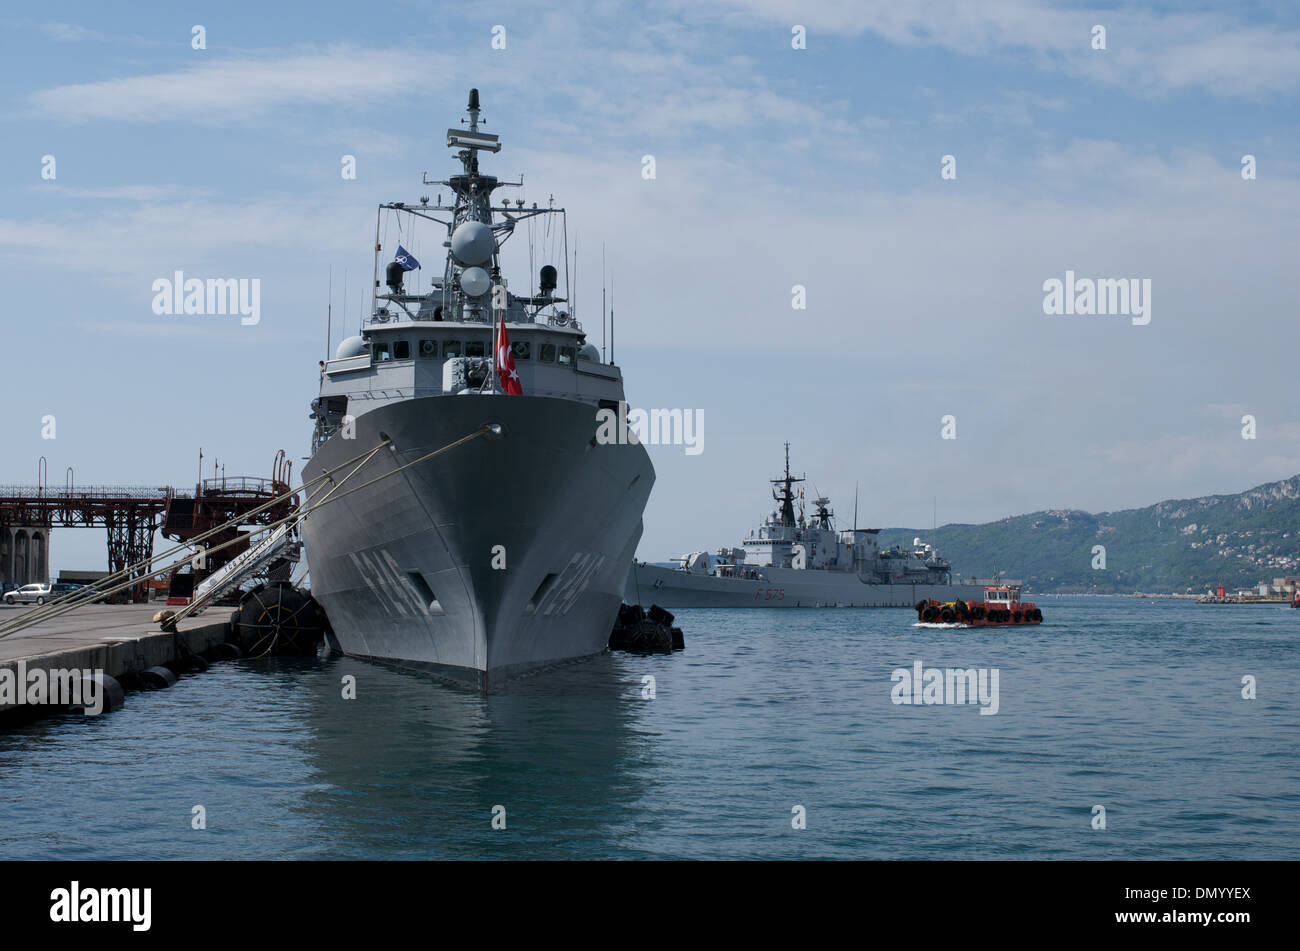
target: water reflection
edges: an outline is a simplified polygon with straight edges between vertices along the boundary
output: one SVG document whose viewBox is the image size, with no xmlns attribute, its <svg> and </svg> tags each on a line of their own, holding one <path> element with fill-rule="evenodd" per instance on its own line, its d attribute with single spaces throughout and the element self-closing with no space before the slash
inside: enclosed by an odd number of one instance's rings
<svg viewBox="0 0 1300 951">
<path fill-rule="evenodd" d="M 619 816 L 645 794 L 644 771 L 627 769 L 652 754 L 648 748 L 635 749 L 640 683 L 618 670 L 616 658 L 606 655 L 515 682 L 508 691 L 489 695 L 345 657 L 329 660 L 307 684 L 305 753 L 317 776 L 297 805 L 299 816 L 317 825 L 318 856 L 329 857 L 554 857 L 617 853 L 628 832 Z M 506 831 L 492 829 L 493 806 L 505 806 Z M 342 680 L 356 677 L 356 699 L 344 700 Z"/>
</svg>

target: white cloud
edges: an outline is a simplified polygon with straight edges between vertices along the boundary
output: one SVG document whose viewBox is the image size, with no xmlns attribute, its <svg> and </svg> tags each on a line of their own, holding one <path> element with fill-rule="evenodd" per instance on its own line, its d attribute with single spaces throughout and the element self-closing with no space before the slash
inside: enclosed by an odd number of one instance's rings
<svg viewBox="0 0 1300 951">
<path fill-rule="evenodd" d="M 1228 13 L 1068 8 L 1035 0 L 983 0 L 977 4 L 940 0 L 830 0 L 811 5 L 793 0 L 717 0 L 716 5 L 750 24 L 756 17 L 775 25 L 804 24 L 809 30 L 809 51 L 821 41 L 870 33 L 901 47 L 936 46 L 961 54 L 1027 61 L 1042 69 L 1063 71 L 1153 97 L 1193 87 L 1218 95 L 1253 96 L 1274 92 L 1293 92 L 1300 87 L 1300 32 L 1268 25 L 1247 25 Z M 1098 23 L 1107 29 L 1107 50 L 1091 50 L 1091 28 Z"/>
<path fill-rule="evenodd" d="M 35 91 L 29 100 L 40 113 L 63 120 L 105 120 L 151 122 L 230 120 L 257 117 L 286 106 L 323 105 L 334 107 L 379 103 L 395 90 L 416 86 L 426 92 L 439 87 L 439 57 L 433 54 L 333 46 L 317 51 L 202 61 L 187 70 L 61 86 Z"/>
<path fill-rule="evenodd" d="M 101 38 L 101 34 L 78 25 L 59 22 L 46 22 L 39 25 L 40 30 L 56 40 L 73 42 L 91 38 Z"/>
<path fill-rule="evenodd" d="M 1145 485 L 1151 502 L 1164 498 L 1186 498 L 1231 491 L 1240 491 L 1300 472 L 1300 424 L 1269 417 L 1269 427 L 1254 441 L 1241 439 L 1239 422 L 1229 420 L 1224 424 L 1198 425 L 1194 430 L 1162 435 L 1153 434 L 1142 440 L 1127 439 L 1101 447 L 1094 454 L 1104 461 L 1105 470 L 1122 474 L 1126 482 Z"/>
<path fill-rule="evenodd" d="M 146 184 L 122 185 L 97 188 L 72 188 L 49 183 L 27 186 L 27 191 L 37 193 L 44 197 L 52 196 L 78 200 L 98 200 L 148 202 L 201 198 L 209 194 L 207 189 L 175 185 L 150 185 Z"/>
</svg>

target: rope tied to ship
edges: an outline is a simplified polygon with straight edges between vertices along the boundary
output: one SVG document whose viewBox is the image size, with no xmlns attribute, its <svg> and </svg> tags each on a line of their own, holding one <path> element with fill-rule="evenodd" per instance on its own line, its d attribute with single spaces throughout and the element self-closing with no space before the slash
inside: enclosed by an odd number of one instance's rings
<svg viewBox="0 0 1300 951">
<path fill-rule="evenodd" d="M 257 507 L 165 551 L 107 576 L 97 584 L 71 592 L 0 626 L 0 639 L 46 621 L 54 619 L 92 602 L 137 585 L 143 580 L 168 573 L 193 558 L 192 545 L 247 521 L 249 517 L 293 498 L 311 487 L 313 492 L 288 515 L 263 527 L 263 531 L 271 531 L 290 522 L 298 522 L 320 508 L 481 437 L 502 435 L 504 429 L 499 423 L 487 423 L 472 432 L 361 484 L 335 494 L 385 447 L 393 447 L 392 439 L 384 434 L 377 445 L 303 483 L 299 488 L 284 493 Z M 176 622 L 190 615 L 202 605 L 192 603 L 167 619 L 173 628 Z M 207 549 L 208 554 L 247 540 L 241 536 Z M 183 551 L 184 556 L 158 569 L 154 565 Z M 338 481 L 333 480 L 336 473 L 356 463 L 355 467 Z M 317 502 L 310 501 L 328 486 L 330 490 Z M 111 583 L 109 587 L 101 587 L 106 581 Z"/>
</svg>

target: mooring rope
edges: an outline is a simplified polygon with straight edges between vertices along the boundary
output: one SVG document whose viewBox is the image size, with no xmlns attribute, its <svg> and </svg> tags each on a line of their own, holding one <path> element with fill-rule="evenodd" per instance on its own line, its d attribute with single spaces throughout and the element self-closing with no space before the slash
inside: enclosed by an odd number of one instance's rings
<svg viewBox="0 0 1300 951">
<path fill-rule="evenodd" d="M 328 479 L 340 470 L 360 460 L 364 461 L 391 441 L 386 439 L 376 447 L 324 472 L 319 476 L 244 513 L 195 536 L 189 540 L 110 574 L 96 583 L 55 599 L 27 614 L 20 620 L 25 621 L 35 615 L 41 620 L 49 619 L 63 613 L 52 609 L 76 606 L 93 601 L 137 584 L 143 579 L 172 570 L 179 562 L 168 564 L 166 568 L 146 574 L 140 574 L 162 560 L 184 551 L 188 560 L 191 548 L 197 543 L 245 522 L 251 517 L 294 497 L 308 488 Z M 235 539 L 207 550 L 217 551 L 239 540 Z M 6 625 L 0 625 L 0 631 L 5 631 L 17 621 Z M 112 584 L 122 579 L 128 579 L 125 584 Z"/>
<path fill-rule="evenodd" d="M 274 530 L 291 521 L 296 523 L 315 507 L 310 504 L 315 495 L 326 488 L 327 483 L 321 483 L 306 500 L 287 516 L 266 526 L 264 530 Z M 325 501 L 373 458 L 383 447 L 390 444 L 391 440 L 385 439 L 373 449 L 366 453 L 354 469 L 332 486 L 320 504 Z M 203 597 L 191 599 L 190 603 L 171 615 L 165 622 L 174 628 L 176 623 L 205 606 L 214 596 L 215 591 Z M 209 553 L 241 540 L 237 538 L 207 550 Z M 242 517 L 245 521 L 247 516 Z"/>
<path fill-rule="evenodd" d="M 343 498 L 482 436 L 501 433 L 500 426 L 485 424 L 476 431 L 412 460 L 366 482 L 335 495 L 338 490 L 382 449 L 392 444 L 391 438 L 385 438 L 372 449 L 325 472 L 299 487 L 239 516 L 166 551 L 115 573 L 100 582 L 129 575 L 127 580 L 106 589 L 97 587 L 77 591 L 48 603 L 43 610 L 39 609 L 0 626 L 0 639 L 45 621 L 53 619 L 101 598 L 139 584 L 142 580 L 169 572 L 191 558 L 190 550 L 193 544 L 222 531 L 246 522 L 249 517 L 301 493 L 310 485 L 323 490 L 325 480 L 333 481 L 333 474 L 359 460 L 359 464 L 341 480 L 334 483 L 324 498 L 311 504 L 304 502 L 288 515 L 262 527 L 262 531 L 272 530 L 290 522 L 300 521 L 324 505 Z M 158 569 L 150 570 L 154 563 L 183 549 L 187 556 Z M 205 550 L 209 554 L 246 540 L 238 537 Z M 173 624 L 193 611 L 196 606 L 187 604 L 190 611 L 178 613 L 169 619 Z"/>
<path fill-rule="evenodd" d="M 50 602 L 33 612 L 29 612 L 5 625 L 0 625 L 0 638 L 62 615 L 99 599 L 138 585 L 142 580 L 172 571 L 193 557 L 190 551 L 194 544 L 245 522 L 248 518 L 301 493 L 309 486 L 323 487 L 323 482 L 341 469 L 361 460 L 349 477 L 361 468 L 370 458 L 391 441 L 386 439 L 378 445 L 306 483 L 298 489 L 283 494 L 243 514 L 195 536 L 187 543 L 178 544 L 162 553 L 113 573 L 97 583 Z M 206 554 L 214 553 L 241 542 L 243 538 L 238 537 L 206 549 Z M 160 568 L 153 568 L 155 564 L 181 551 L 185 551 L 185 556 Z M 297 516 L 292 514 L 265 527 L 272 529 Z M 103 588 L 104 583 L 116 580 L 120 582 Z"/>
</svg>

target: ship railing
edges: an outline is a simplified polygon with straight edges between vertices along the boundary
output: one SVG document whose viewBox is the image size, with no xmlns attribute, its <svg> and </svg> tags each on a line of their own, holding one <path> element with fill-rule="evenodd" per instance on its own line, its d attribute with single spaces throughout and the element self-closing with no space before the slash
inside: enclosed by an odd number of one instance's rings
<svg viewBox="0 0 1300 951">
<path fill-rule="evenodd" d="M 346 395 L 350 401 L 358 400 L 401 400 L 433 395 L 441 395 L 445 392 L 440 385 L 436 386 L 421 386 L 401 388 L 389 388 L 374 390 L 366 390 L 350 391 L 341 395 Z"/>
<path fill-rule="evenodd" d="M 375 313 L 365 319 L 366 328 L 389 326 L 408 323 L 437 323 L 478 324 L 488 327 L 494 326 L 499 317 L 497 311 L 485 310 L 482 316 L 460 315 L 453 319 L 434 320 L 431 316 L 422 317 L 402 312 Z M 557 315 L 540 316 L 525 314 L 524 319 L 514 319 L 507 313 L 506 326 L 529 325 L 569 328 L 580 330 L 584 329 L 582 322 L 571 315 L 562 318 Z M 338 361 L 328 360 L 327 365 Z M 564 302 L 563 299 L 557 298 L 556 302 Z M 420 296 L 411 300 L 423 300 Z"/>
<path fill-rule="evenodd" d="M 279 494 L 274 491 L 277 487 L 268 479 L 258 477 L 234 476 L 232 477 L 218 477 L 202 480 L 202 486 L 204 493 L 227 492 L 239 492 L 263 494 Z"/>
<path fill-rule="evenodd" d="M 168 492 L 167 488 L 157 487 L 121 485 L 75 485 L 70 488 L 61 486 L 0 485 L 0 497 L 9 498 L 38 499 L 74 499 L 81 497 L 133 499 L 146 499 L 165 498 Z"/>
</svg>

